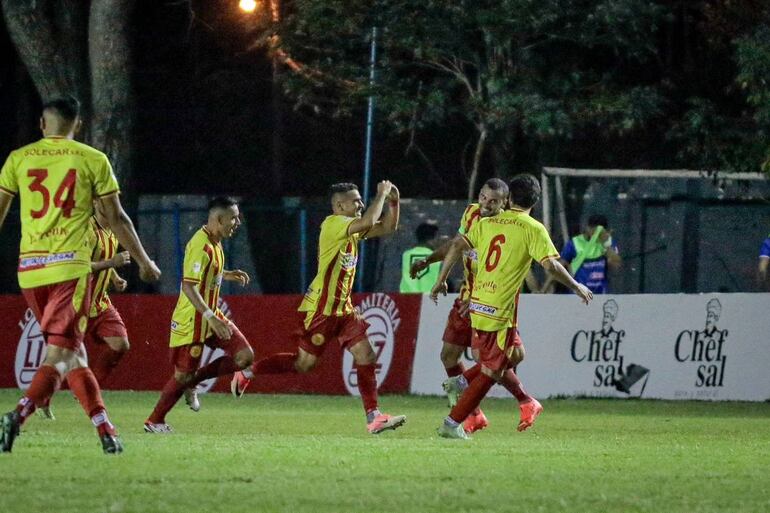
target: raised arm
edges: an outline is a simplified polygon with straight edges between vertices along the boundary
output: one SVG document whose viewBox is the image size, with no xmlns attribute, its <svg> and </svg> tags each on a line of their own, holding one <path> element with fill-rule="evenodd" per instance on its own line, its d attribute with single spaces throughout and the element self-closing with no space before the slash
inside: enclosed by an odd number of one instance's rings
<svg viewBox="0 0 770 513">
<path fill-rule="evenodd" d="M 400 194 L 395 185 L 392 185 L 391 190 L 387 198 L 389 207 L 387 211 L 380 221 L 376 222 L 372 228 L 366 234 L 366 238 L 372 238 L 386 236 L 391 234 L 398 230 L 400 211 Z"/>
<path fill-rule="evenodd" d="M 551 276 L 574 292 L 586 305 L 593 298 L 593 294 L 588 288 L 574 280 L 574 279 L 566 269 L 559 261 L 556 257 L 548 257 L 540 263 Z"/>
<path fill-rule="evenodd" d="M 365 233 L 370 231 L 381 217 L 385 201 L 390 193 L 392 185 L 389 181 L 382 181 L 378 183 L 376 196 L 373 199 L 369 207 L 362 216 L 351 223 L 348 228 L 348 234 L 351 235 L 357 233 Z"/>
<path fill-rule="evenodd" d="M 136 232 L 132 221 L 123 209 L 117 194 L 113 194 L 100 198 L 99 200 L 112 229 L 121 245 L 128 250 L 130 254 L 136 261 L 140 268 L 140 276 L 143 281 L 155 281 L 160 278 L 161 272 L 155 263 L 150 259 L 142 245 Z"/>
<path fill-rule="evenodd" d="M 436 303 L 439 293 L 446 295 L 448 287 L 446 281 L 453 266 L 462 256 L 463 252 L 467 250 L 471 247 L 464 237 L 457 235 L 451 242 L 451 244 L 443 260 L 439 274 L 431 291 L 431 299 Z"/>
</svg>

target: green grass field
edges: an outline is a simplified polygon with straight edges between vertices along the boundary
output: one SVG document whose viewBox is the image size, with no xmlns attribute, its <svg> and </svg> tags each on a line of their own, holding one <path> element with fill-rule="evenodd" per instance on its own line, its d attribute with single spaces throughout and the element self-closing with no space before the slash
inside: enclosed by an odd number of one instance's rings
<svg viewBox="0 0 770 513">
<path fill-rule="evenodd" d="M 770 404 L 599 400 L 544 400 L 545 412 L 531 432 L 517 433 L 514 426 L 519 414 L 514 400 L 487 400 L 483 407 L 493 425 L 466 442 L 438 438 L 434 431 L 447 411 L 443 398 L 387 396 L 381 401 L 386 411 L 409 415 L 405 427 L 376 437 L 366 434 L 359 400 L 349 397 L 247 395 L 240 402 L 220 393 L 202 397 L 203 411 L 194 414 L 181 403 L 168 418 L 177 431 L 172 435 L 144 435 L 141 424 L 157 399 L 157 393 L 106 393 L 113 421 L 120 428 L 127 452 L 117 458 L 103 455 L 91 425 L 68 393 L 59 393 L 53 402 L 57 420 L 30 419 L 11 454 L 0 454 L 0 512 L 44 511 L 113 512 L 376 512 L 543 511 L 576 512 L 681 512 L 770 511 Z M 6 411 L 17 400 L 18 390 L 1 390 L 0 403 Z"/>
</svg>

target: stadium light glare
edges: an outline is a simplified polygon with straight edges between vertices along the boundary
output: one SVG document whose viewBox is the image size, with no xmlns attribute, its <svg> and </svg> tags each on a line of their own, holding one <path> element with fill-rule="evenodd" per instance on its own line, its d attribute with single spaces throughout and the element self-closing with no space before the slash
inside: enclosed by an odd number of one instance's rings
<svg viewBox="0 0 770 513">
<path fill-rule="evenodd" d="M 239 8 L 243 11 L 248 13 L 252 13 L 257 9 L 258 5 L 256 0 L 239 0 Z"/>
</svg>

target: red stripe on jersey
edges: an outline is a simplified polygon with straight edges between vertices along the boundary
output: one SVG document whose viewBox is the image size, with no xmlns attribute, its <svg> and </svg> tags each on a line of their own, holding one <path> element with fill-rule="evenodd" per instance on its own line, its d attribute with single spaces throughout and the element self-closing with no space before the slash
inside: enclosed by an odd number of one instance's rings
<svg viewBox="0 0 770 513">
<path fill-rule="evenodd" d="M 328 291 L 331 278 L 339 258 L 339 252 L 335 257 L 326 269 L 324 277 L 322 294 L 319 300 L 318 306 L 316 310 L 316 315 L 323 315 L 328 298 Z"/>
<path fill-rule="evenodd" d="M 342 291 L 344 287 L 344 282 L 349 279 L 349 273 L 347 269 L 340 269 L 340 271 L 335 287 L 334 301 L 330 313 L 333 316 L 339 307 L 342 297 Z M 344 253 L 349 254 L 352 252 L 353 248 L 352 242 L 348 242 Z"/>
<path fill-rule="evenodd" d="M 212 253 L 211 248 L 205 244 L 203 248 L 209 257 L 209 261 L 202 275 L 203 277 L 199 285 L 199 292 L 201 296 L 205 300 L 204 293 L 205 295 L 205 288 L 209 278 L 209 272 L 211 268 L 212 260 Z M 201 336 L 203 319 L 201 313 L 195 310 L 194 323 L 193 342 L 201 342 Z"/>
<path fill-rule="evenodd" d="M 513 327 L 516 328 L 517 326 L 518 311 L 521 289 L 519 289 L 519 290 L 516 294 L 515 299 L 513 316 L 512 321 Z"/>
<path fill-rule="evenodd" d="M 474 221 L 480 218 L 480 207 L 476 207 L 478 208 L 472 213 L 467 222 L 465 229 L 465 230 L 466 235 L 471 228 L 471 227 Z"/>
</svg>

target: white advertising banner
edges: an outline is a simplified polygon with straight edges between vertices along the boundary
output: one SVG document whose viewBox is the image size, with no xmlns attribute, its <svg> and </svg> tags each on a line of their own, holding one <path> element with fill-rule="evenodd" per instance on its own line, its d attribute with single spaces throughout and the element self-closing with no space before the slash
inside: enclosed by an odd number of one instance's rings
<svg viewBox="0 0 770 513">
<path fill-rule="evenodd" d="M 526 359 L 519 365 L 518 373 L 526 390 L 537 397 L 570 396 L 642 397 L 646 398 L 763 401 L 770 398 L 770 294 L 634 295 L 597 296 L 589 306 L 582 305 L 574 295 L 528 295 L 520 296 L 519 330 L 526 349 Z M 439 355 L 446 319 L 454 297 L 441 298 L 437 307 L 426 295 L 423 300 L 411 387 L 412 392 L 418 394 L 442 394 L 441 383 L 446 377 Z M 502 387 L 496 385 L 491 395 L 501 397 L 509 395 Z"/>
</svg>

